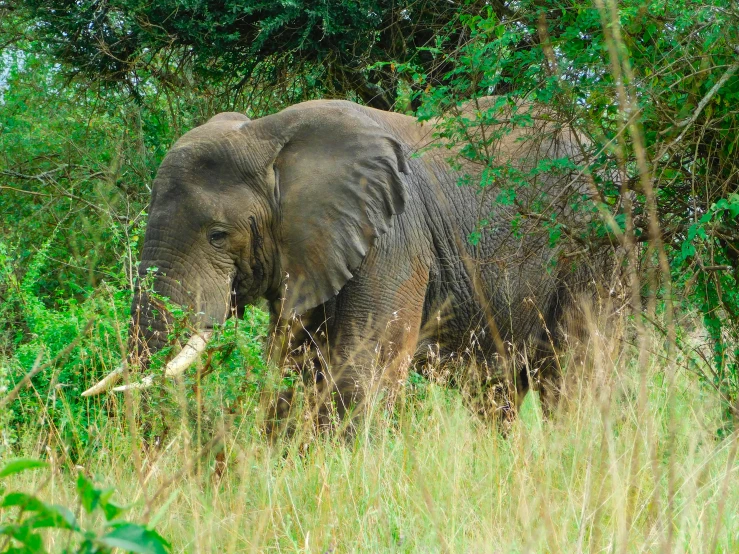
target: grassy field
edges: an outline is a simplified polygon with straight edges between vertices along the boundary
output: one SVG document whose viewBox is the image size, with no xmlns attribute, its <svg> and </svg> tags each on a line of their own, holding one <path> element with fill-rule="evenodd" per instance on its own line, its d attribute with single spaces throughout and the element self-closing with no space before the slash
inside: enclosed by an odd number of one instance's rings
<svg viewBox="0 0 739 554">
<path fill-rule="evenodd" d="M 721 423 L 717 399 L 684 365 L 680 355 L 668 362 L 656 336 L 641 357 L 633 344 L 596 334 L 591 345 L 592 361 L 578 371 L 571 367 L 564 402 L 555 417 L 543 421 L 535 395 L 528 396 L 519 416 L 504 437 L 493 424 L 480 420 L 465 407 L 459 392 L 431 383 L 406 388 L 390 415 L 377 405 L 353 442 L 337 437 L 310 438 L 305 435 L 272 446 L 259 433 L 255 403 L 241 414 L 215 423 L 183 419 L 158 447 L 142 448 L 139 439 L 127 431 L 125 402 L 99 429 L 96 454 L 77 462 L 97 481 L 116 488 L 119 502 L 134 505 L 128 517 L 154 526 L 180 552 L 739 552 L 739 483 L 736 434 L 722 441 L 716 438 Z M 75 468 L 46 444 L 48 434 L 40 427 L 23 430 L 22 441 L 26 456 L 52 455 L 53 472 L 27 472 L 5 482 L 11 490 L 38 491 L 44 500 L 75 507 Z M 223 444 L 225 470 L 219 478 L 212 442 Z M 60 551 L 65 544 L 64 534 L 48 536 L 49 552 Z M 214 413 L 225 413 L 219 406 L 210 406 Z"/>
</svg>

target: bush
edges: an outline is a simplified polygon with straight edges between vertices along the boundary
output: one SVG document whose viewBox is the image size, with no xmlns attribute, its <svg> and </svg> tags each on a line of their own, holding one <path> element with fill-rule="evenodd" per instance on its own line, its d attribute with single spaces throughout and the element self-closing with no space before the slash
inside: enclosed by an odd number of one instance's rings
<svg viewBox="0 0 739 554">
<path fill-rule="evenodd" d="M 427 51 L 437 59 L 438 67 L 451 67 L 440 84 L 421 66 L 408 62 L 392 65 L 414 83 L 404 104 L 421 104 L 415 114 L 422 120 L 436 119 L 440 124 L 435 138 L 450 149 L 450 162 L 462 157 L 483 167 L 479 178 L 463 177 L 462 182 L 483 190 L 493 185 L 502 189 L 489 206 L 509 205 L 514 208 L 514 224 L 536 216 L 536 232 L 548 232 L 551 243 L 566 243 L 573 263 L 583 263 L 600 244 L 619 244 L 632 286 L 630 305 L 639 318 L 654 325 L 660 312 L 666 337 L 676 348 L 688 348 L 676 333 L 677 313 L 698 311 L 709 334 L 712 354 L 701 349 L 690 352 L 693 359 L 713 359 L 705 381 L 721 392 L 728 422 L 733 418 L 739 392 L 739 199 L 736 194 L 739 166 L 734 152 L 739 121 L 736 46 L 739 42 L 739 15 L 723 0 L 706 3 L 622 1 L 617 5 L 599 0 L 585 4 L 567 1 L 526 1 L 518 3 L 515 17 L 501 17 L 490 8 L 473 15 L 462 13 Z M 505 121 L 504 130 L 533 125 L 530 113 L 518 104 L 523 99 L 541 105 L 546 113 L 539 115 L 556 128 L 576 130 L 584 136 L 578 167 L 568 167 L 565 159 L 543 160 L 525 176 L 490 156 L 490 145 L 500 138 L 490 128 Z M 585 197 L 573 191 L 568 201 L 573 212 L 598 212 L 602 223 L 576 228 L 552 211 L 532 214 L 521 208 L 516 199 L 542 170 L 580 170 L 592 183 Z M 466 103 L 474 104 L 490 94 L 499 94 L 498 101 L 467 112 L 461 108 Z M 488 216 L 470 238 L 474 242 L 493 222 Z M 459 41 L 458 28 L 463 27 L 466 41 Z M 552 207 L 543 193 L 539 205 Z"/>
<path fill-rule="evenodd" d="M 66 546 L 60 552 L 81 554 L 110 553 L 115 549 L 142 554 L 166 554 L 170 548 L 169 543 L 154 530 L 141 525 L 125 521 L 119 518 L 126 509 L 110 500 L 115 490 L 97 488 L 81 471 L 77 478 L 77 489 L 79 505 L 74 511 L 64 506 L 45 503 L 39 497 L 39 490 L 32 494 L 6 490 L 0 484 L 0 510 L 16 513 L 12 518 L 4 513 L 2 519 L 9 523 L 0 526 L 0 541 L 5 542 L 0 547 L 5 552 L 35 554 L 46 551 L 41 530 L 56 530 L 65 532 L 68 536 L 60 539 Z M 30 459 L 18 459 L 7 463 L 0 470 L 0 479 L 28 470 L 49 468 L 48 463 Z M 88 517 L 100 513 L 103 517 L 103 524 L 96 527 L 83 528 L 75 513 L 80 507 Z"/>
</svg>

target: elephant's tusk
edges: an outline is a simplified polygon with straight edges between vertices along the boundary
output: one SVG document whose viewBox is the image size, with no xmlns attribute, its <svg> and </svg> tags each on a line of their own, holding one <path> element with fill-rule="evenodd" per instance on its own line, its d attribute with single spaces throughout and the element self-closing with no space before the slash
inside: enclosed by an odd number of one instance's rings
<svg viewBox="0 0 739 554">
<path fill-rule="evenodd" d="M 98 395 L 110 389 L 121 377 L 123 373 L 124 367 L 121 365 L 97 383 L 83 392 L 81 396 L 85 397 Z"/>
<path fill-rule="evenodd" d="M 201 334 L 193 334 L 189 340 L 177 356 L 166 365 L 164 373 L 166 377 L 173 378 L 182 375 L 204 350 L 212 334 L 212 331 L 206 331 Z M 97 383 L 82 393 L 83 397 L 98 395 L 110 389 L 122 376 L 124 368 L 122 364 Z M 154 379 L 151 375 L 144 378 L 139 382 L 112 388 L 116 392 L 121 392 L 127 390 L 149 388 L 154 383 Z"/>
<path fill-rule="evenodd" d="M 167 364 L 164 372 L 165 376 L 171 378 L 180 376 L 192 365 L 200 354 L 204 351 L 208 341 L 212 335 L 212 331 L 206 331 L 201 334 L 193 334 L 187 343 L 176 357 Z"/>
<path fill-rule="evenodd" d="M 187 369 L 197 358 L 204 350 L 212 334 L 209 330 L 201 334 L 203 335 L 193 334 L 189 340 L 177 356 L 168 363 L 165 367 L 165 376 L 171 378 L 177 377 L 184 373 Z M 151 387 L 154 383 L 154 375 L 148 375 L 138 382 L 113 388 L 114 392 L 123 392 L 127 390 L 139 390 Z"/>
<path fill-rule="evenodd" d="M 127 390 L 136 390 L 143 389 L 151 387 L 154 383 L 154 376 L 148 375 L 139 382 L 133 383 L 126 385 L 119 386 L 112 389 L 115 392 L 123 392 Z"/>
</svg>

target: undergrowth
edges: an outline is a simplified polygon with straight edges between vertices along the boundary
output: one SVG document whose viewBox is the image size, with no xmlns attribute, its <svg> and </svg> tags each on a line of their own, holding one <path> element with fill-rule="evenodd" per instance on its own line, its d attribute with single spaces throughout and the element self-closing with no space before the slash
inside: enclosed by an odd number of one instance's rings
<svg viewBox="0 0 739 554">
<path fill-rule="evenodd" d="M 263 414 L 257 396 L 247 395 L 233 411 L 221 380 L 205 378 L 200 385 L 205 402 L 168 420 L 169 433 L 147 438 L 131 419 L 146 418 L 147 397 L 108 395 L 97 401 L 107 416 L 95 421 L 96 448 L 72 460 L 52 428 L 44 425 L 25 425 L 16 451 L 28 457 L 46 456 L 52 465 L 50 482 L 40 493 L 46 502 L 74 506 L 79 472 L 101 477 L 114 488 L 135 522 L 152 523 L 175 551 L 259 552 L 268 550 L 310 552 L 394 551 L 501 552 L 735 552 L 739 547 L 739 489 L 736 433 L 723 440 L 715 435 L 723 414 L 714 392 L 685 368 L 686 358 L 666 356 L 660 336 L 651 337 L 642 367 L 630 340 L 619 340 L 611 327 L 608 333 L 593 332 L 588 364 L 568 367 L 563 405 L 551 419 L 543 420 L 535 395 L 530 395 L 504 437 L 497 426 L 472 415 L 459 391 L 417 377 L 403 389 L 391 413 L 380 399 L 370 408 L 368 419 L 353 438 L 307 432 L 272 443 L 263 436 Z M 35 490 L 46 477 L 35 471 L 12 476 L 7 485 L 20 490 Z M 62 537 L 51 534 L 46 539 L 49 551 L 58 551 Z M 77 434 L 90 433 L 89 422 L 76 421 Z M 167 393 L 175 404 L 184 396 L 176 387 Z"/>
</svg>

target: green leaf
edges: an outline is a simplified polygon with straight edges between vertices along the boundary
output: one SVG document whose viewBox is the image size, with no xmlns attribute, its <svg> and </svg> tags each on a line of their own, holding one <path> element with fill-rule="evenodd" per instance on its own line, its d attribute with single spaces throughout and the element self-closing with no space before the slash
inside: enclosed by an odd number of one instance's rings
<svg viewBox="0 0 739 554">
<path fill-rule="evenodd" d="M 27 547 L 19 550 L 10 548 L 5 552 L 13 552 L 13 551 L 34 553 L 35 554 L 46 552 L 43 547 L 43 542 L 42 538 L 38 533 L 34 533 L 27 525 L 10 525 L 6 526 L 0 526 L 0 536 L 9 536 Z"/>
<path fill-rule="evenodd" d="M 734 194 L 729 195 L 728 209 L 731 215 L 731 219 L 739 217 L 739 194 L 734 193 Z"/>
<path fill-rule="evenodd" d="M 0 470 L 0 478 L 6 477 L 13 474 L 32 469 L 44 468 L 49 467 L 49 463 L 38 460 L 30 459 L 17 459 L 9 462 Z"/>
<path fill-rule="evenodd" d="M 19 492 L 11 492 L 4 497 L 2 503 L 0 506 L 4 508 L 17 506 L 24 511 L 30 511 L 34 512 L 45 511 L 46 507 L 44 503 L 34 496 Z"/>
<path fill-rule="evenodd" d="M 554 226 L 549 229 L 549 246 L 552 247 L 556 246 L 560 239 L 562 232 L 560 224 Z"/>
<path fill-rule="evenodd" d="M 119 548 L 125 551 L 141 554 L 167 554 L 170 548 L 170 544 L 155 531 L 151 530 L 139 525 L 131 523 L 122 523 L 110 532 L 96 540 L 98 543 L 109 548 Z"/>
<path fill-rule="evenodd" d="M 509 206 L 514 204 L 516 199 L 517 194 L 515 189 L 512 186 L 511 188 L 503 189 L 498 195 L 495 200 L 495 202 L 501 205 L 505 206 Z"/>
<path fill-rule="evenodd" d="M 79 472 L 77 480 L 77 491 L 83 508 L 87 514 L 92 513 L 99 503 L 101 492 L 95 488 L 92 482 L 86 478 L 82 472 Z"/>
<path fill-rule="evenodd" d="M 58 505 L 45 505 L 43 512 L 39 511 L 37 515 L 27 521 L 25 524 L 32 528 L 52 528 L 72 530 L 79 530 L 76 518 L 72 512 L 64 506 Z"/>
<path fill-rule="evenodd" d="M 101 502 L 101 506 L 105 514 L 106 520 L 110 521 L 114 519 L 121 513 L 127 509 L 112 502 Z"/>
<path fill-rule="evenodd" d="M 694 245 L 690 242 L 683 242 L 681 248 L 681 261 L 686 259 L 695 255 L 696 251 Z"/>
<path fill-rule="evenodd" d="M 27 519 L 23 524 L 29 528 L 53 528 L 73 530 L 78 530 L 77 520 L 73 513 L 66 507 L 58 505 L 46 504 L 34 496 L 19 492 L 13 492 L 8 494 L 4 497 L 0 507 L 19 507 L 21 511 L 30 512 L 35 512 L 35 515 Z"/>
<path fill-rule="evenodd" d="M 692 241 L 697 237 L 705 239 L 707 237 L 704 227 L 694 224 L 689 227 L 688 231 L 688 235 L 687 237 L 688 241 Z M 710 214 L 705 214 L 708 215 Z"/>
</svg>

